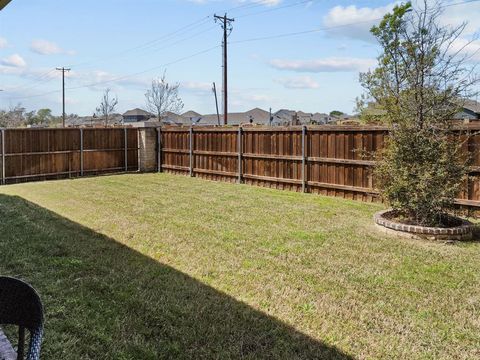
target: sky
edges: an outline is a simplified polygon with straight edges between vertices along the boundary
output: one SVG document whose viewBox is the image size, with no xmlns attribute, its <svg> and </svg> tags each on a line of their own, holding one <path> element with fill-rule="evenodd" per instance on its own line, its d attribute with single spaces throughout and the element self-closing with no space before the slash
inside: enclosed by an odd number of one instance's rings
<svg viewBox="0 0 480 360">
<path fill-rule="evenodd" d="M 390 1 L 274 0 L 76 0 L 13 0 L 0 14 L 0 90 L 0 109 L 9 109 L 20 103 L 29 110 L 49 108 L 58 116 L 62 111 L 61 73 L 56 67 L 72 68 L 66 75 L 66 114 L 92 115 L 100 103 L 103 92 L 108 88 L 118 97 L 118 113 L 137 107 L 145 108 L 145 93 L 153 80 L 165 72 L 168 83 L 180 83 L 180 94 L 185 106 L 183 111 L 192 110 L 203 113 L 215 113 L 215 102 L 211 87 L 216 81 L 220 102 L 222 78 L 222 28 L 214 20 L 214 14 L 225 14 L 235 19 L 229 39 L 229 111 L 245 111 L 257 107 L 276 110 L 284 108 L 309 112 L 329 112 L 335 109 L 352 114 L 356 99 L 363 91 L 358 82 L 359 72 L 374 68 L 380 50 L 368 29 L 396 4 Z M 449 5 L 442 19 L 443 24 L 455 25 L 465 21 L 469 22 L 462 38 L 458 39 L 458 46 L 473 40 L 464 50 L 473 54 L 472 61 L 480 61 L 480 41 L 475 38 L 480 32 L 480 1 L 464 0 L 445 0 Z"/>
</svg>

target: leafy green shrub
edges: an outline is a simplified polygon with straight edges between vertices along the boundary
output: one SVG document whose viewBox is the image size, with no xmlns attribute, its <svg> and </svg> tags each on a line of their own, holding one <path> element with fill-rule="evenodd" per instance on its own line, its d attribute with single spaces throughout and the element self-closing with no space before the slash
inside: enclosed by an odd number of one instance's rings
<svg viewBox="0 0 480 360">
<path fill-rule="evenodd" d="M 462 99 L 472 95 L 471 90 L 478 81 L 478 77 L 472 77 L 473 68 L 468 55 L 454 50 L 453 45 L 465 28 L 465 24 L 452 28 L 440 26 L 438 20 L 444 8 L 440 3 L 431 7 L 425 0 L 423 7 L 413 8 L 410 3 L 396 6 L 392 13 L 387 14 L 378 26 L 374 26 L 371 30 L 383 49 L 376 69 L 360 75 L 361 84 L 367 91 L 360 102 L 364 104 L 366 99 L 371 99 L 376 107 L 384 111 L 381 120 L 390 125 L 390 133 L 386 148 L 379 154 L 375 173 L 382 196 L 408 222 L 429 226 L 443 226 L 446 214 L 454 208 L 454 199 L 458 194 L 468 169 L 468 160 L 461 152 L 461 138 L 452 132 L 452 120 L 462 104 Z"/>
</svg>

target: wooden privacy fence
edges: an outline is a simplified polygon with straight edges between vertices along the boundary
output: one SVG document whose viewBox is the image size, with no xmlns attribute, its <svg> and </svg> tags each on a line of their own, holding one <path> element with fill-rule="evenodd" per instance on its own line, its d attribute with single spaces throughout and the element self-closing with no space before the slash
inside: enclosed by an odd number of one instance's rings
<svg viewBox="0 0 480 360">
<path fill-rule="evenodd" d="M 137 129 L 131 128 L 90 128 L 68 129 L 1 129 L 0 143 L 1 179 L 2 184 L 24 181 L 82 176 L 87 175 L 138 170 L 138 146 Z"/>
<path fill-rule="evenodd" d="M 176 173 L 182 173 L 209 179 L 227 181 L 336 196 L 365 201 L 377 201 L 379 198 L 372 172 L 374 152 L 383 148 L 388 131 L 386 127 L 305 126 L 284 128 L 166 128 L 158 129 L 158 169 Z M 480 158 L 478 150 L 480 143 L 480 135 L 474 134 L 465 144 L 465 148 L 473 157 L 473 164 L 469 178 L 457 200 L 457 204 L 480 207 Z M 460 129 L 467 131 L 480 130 L 480 126 L 471 126 Z"/>
</svg>

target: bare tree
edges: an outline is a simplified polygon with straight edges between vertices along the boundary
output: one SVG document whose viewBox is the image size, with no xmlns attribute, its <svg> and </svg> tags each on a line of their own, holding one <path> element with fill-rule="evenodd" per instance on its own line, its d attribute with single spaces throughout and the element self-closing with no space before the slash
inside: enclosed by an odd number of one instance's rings
<svg viewBox="0 0 480 360">
<path fill-rule="evenodd" d="M 108 124 L 108 121 L 109 115 L 113 113 L 115 110 L 118 103 L 118 99 L 116 96 L 111 98 L 110 93 L 111 89 L 107 88 L 104 93 L 103 96 L 100 106 L 96 108 L 96 111 L 102 115 L 104 117 L 105 121 L 105 126 L 109 125 Z"/>
<path fill-rule="evenodd" d="M 19 103 L 15 106 L 11 106 L 9 110 L 0 110 L 0 127 L 13 128 L 18 127 L 22 127 L 26 125 L 26 117 L 27 113 L 25 108 Z"/>
<path fill-rule="evenodd" d="M 161 78 L 152 80 L 151 88 L 145 93 L 146 101 L 146 105 L 149 111 L 155 114 L 159 122 L 164 117 L 166 112 L 179 113 L 183 108 L 184 104 L 178 94 L 180 83 L 169 84 L 166 80 L 165 71 Z"/>
</svg>

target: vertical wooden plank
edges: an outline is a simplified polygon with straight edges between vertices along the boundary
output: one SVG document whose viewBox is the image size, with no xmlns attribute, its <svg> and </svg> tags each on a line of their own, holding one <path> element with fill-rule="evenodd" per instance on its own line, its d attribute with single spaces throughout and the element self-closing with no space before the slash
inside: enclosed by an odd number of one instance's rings
<svg viewBox="0 0 480 360">
<path fill-rule="evenodd" d="M 5 129 L 2 129 L 1 131 L 1 135 L 2 153 L 2 184 L 5 185 L 6 181 L 6 175 L 5 168 L 6 170 L 5 161 L 5 157 L 6 159 L 5 152 L 6 147 L 5 144 Z"/>
<path fill-rule="evenodd" d="M 190 176 L 193 176 L 193 127 L 190 127 L 189 132 L 189 172 Z"/>
<path fill-rule="evenodd" d="M 243 147 L 242 137 L 243 133 L 242 128 L 243 127 L 239 126 L 237 135 L 238 149 L 238 165 L 237 163 L 238 169 L 238 183 L 241 184 L 242 182 L 242 155 L 243 151 L 242 147 Z"/>
<path fill-rule="evenodd" d="M 128 172 L 128 139 L 127 128 L 124 128 L 124 156 L 125 168 L 125 172 Z"/>
<path fill-rule="evenodd" d="M 84 139 L 83 141 L 84 136 L 83 132 L 83 128 L 81 128 L 80 131 L 80 175 L 83 176 L 84 176 Z"/>
<path fill-rule="evenodd" d="M 306 138 L 307 134 L 306 127 L 304 124 L 302 127 L 302 140 L 301 138 L 302 145 L 301 143 L 302 149 L 302 167 L 301 171 L 302 183 L 302 192 L 306 193 L 306 159 L 307 155 L 306 150 Z"/>
</svg>

